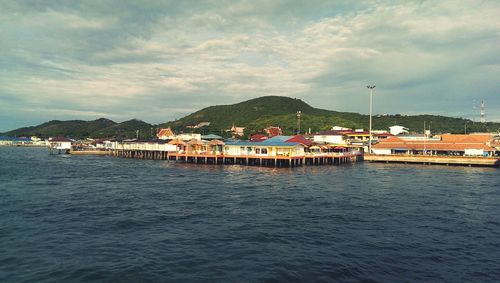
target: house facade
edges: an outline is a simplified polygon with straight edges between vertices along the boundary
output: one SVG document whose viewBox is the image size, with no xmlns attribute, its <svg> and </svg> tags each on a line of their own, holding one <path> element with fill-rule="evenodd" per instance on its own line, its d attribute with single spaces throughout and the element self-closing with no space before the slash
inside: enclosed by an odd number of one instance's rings
<svg viewBox="0 0 500 283">
<path fill-rule="evenodd" d="M 69 153 L 72 147 L 72 140 L 64 137 L 56 137 L 52 138 L 49 138 L 48 143 L 48 147 L 50 152 L 53 153 Z"/>
<path fill-rule="evenodd" d="M 342 132 L 336 131 L 322 131 L 324 132 L 319 132 L 313 136 L 313 140 L 315 143 L 322 144 L 345 144 L 346 142 L 346 136 L 341 133 Z"/>
<path fill-rule="evenodd" d="M 23 137 L 16 137 L 0 136 L 0 145 L 8 146 L 17 145 L 24 145 L 33 144 L 33 142 L 31 138 Z"/>
<path fill-rule="evenodd" d="M 497 149 L 490 144 L 492 139 L 491 135 L 457 135 L 447 134 L 441 136 L 437 139 L 413 139 L 415 140 L 404 139 L 395 136 L 379 142 L 372 147 L 373 153 L 376 155 L 396 155 L 400 154 L 409 155 L 432 155 L 455 156 L 481 156 L 485 157 L 497 155 Z"/>
<path fill-rule="evenodd" d="M 202 135 L 201 134 L 193 133 L 182 133 L 184 134 L 179 134 L 174 137 L 174 139 L 178 139 L 186 141 L 189 141 L 194 139 L 196 140 L 200 140 L 202 139 Z"/>
<path fill-rule="evenodd" d="M 305 155 L 305 145 L 299 142 L 291 141 L 286 141 L 293 138 L 293 136 L 279 136 L 259 142 L 240 141 L 226 142 L 224 146 L 224 155 L 233 156 L 260 156 L 264 157 L 277 156 L 296 157 Z"/>
</svg>

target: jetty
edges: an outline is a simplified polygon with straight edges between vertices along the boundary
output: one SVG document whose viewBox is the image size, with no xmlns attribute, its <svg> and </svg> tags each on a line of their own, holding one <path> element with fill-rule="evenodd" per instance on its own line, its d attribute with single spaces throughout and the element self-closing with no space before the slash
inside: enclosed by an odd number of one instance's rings
<svg viewBox="0 0 500 283">
<path fill-rule="evenodd" d="M 347 153 L 317 155 L 307 154 L 300 156 L 270 156 L 248 155 L 231 155 L 207 153 L 182 153 L 153 150 L 133 149 L 129 149 L 123 150 L 112 150 L 110 154 L 117 157 L 159 160 L 167 160 L 180 162 L 197 164 L 242 165 L 255 166 L 278 167 L 296 167 L 306 165 L 314 166 L 317 165 L 339 165 L 347 163 L 358 162 L 363 161 L 363 153 Z"/>
<path fill-rule="evenodd" d="M 358 162 L 363 160 L 363 155 L 360 153 L 351 153 L 317 155 L 312 155 L 308 154 L 301 156 L 269 156 L 247 155 L 226 155 L 222 154 L 218 155 L 212 154 L 200 154 L 178 153 L 171 153 L 167 155 L 167 159 L 188 163 L 203 164 L 234 164 L 254 166 L 279 167 L 296 167 L 306 165 L 339 165 L 347 163 Z"/>
<path fill-rule="evenodd" d="M 437 165 L 448 165 L 446 166 L 454 165 L 467 166 L 496 167 L 500 167 L 500 158 L 492 157 L 478 157 L 456 156 L 430 156 L 420 155 L 422 156 L 414 155 L 375 155 L 365 155 L 364 160 L 371 162 L 399 163 L 409 164 L 414 163 L 414 164 Z"/>
<path fill-rule="evenodd" d="M 252 135 L 249 140 L 224 139 L 216 135 L 186 134 L 176 135 L 169 129 L 163 129 L 157 135 L 158 139 L 93 140 L 89 142 L 80 142 L 73 145 L 71 141 L 65 138 L 53 138 L 49 140 L 49 149 L 53 152 L 60 152 L 78 155 L 110 155 L 114 157 L 173 161 L 196 164 L 235 165 L 278 167 L 289 167 L 327 165 L 338 165 L 362 161 L 413 164 L 428 164 L 500 167 L 500 142 L 497 137 L 491 134 L 458 135 L 444 134 L 438 137 L 396 136 L 385 136 L 372 146 L 372 154 L 365 154 L 368 133 L 359 131 L 351 132 L 326 131 L 312 135 L 276 136 Z M 281 133 L 276 129 L 276 135 Z"/>
<path fill-rule="evenodd" d="M 372 154 L 365 156 L 365 160 L 373 162 L 383 162 L 431 164 L 471 166 L 481 166 L 498 167 L 500 162 L 500 155 L 499 157 L 500 146 L 495 135 L 491 134 L 471 134 L 467 135 L 457 134 L 446 134 L 429 137 L 425 135 L 421 136 L 392 136 L 377 143 L 372 147 Z"/>
<path fill-rule="evenodd" d="M 112 153 L 111 151 L 105 150 L 86 149 L 81 150 L 77 150 L 71 149 L 68 153 L 72 155 L 111 155 Z"/>
<path fill-rule="evenodd" d="M 154 141 L 137 141 L 119 142 L 115 141 L 105 145 L 113 156 L 128 158 L 166 160 L 197 164 L 232 165 L 263 166 L 272 167 L 295 167 L 308 165 L 312 166 L 321 165 L 339 165 L 363 160 L 363 151 L 357 147 L 341 147 L 336 146 L 319 148 L 312 146 L 310 142 L 299 136 L 277 136 L 264 141 L 257 142 L 247 141 L 228 141 L 214 140 L 207 142 L 194 139 L 187 142 L 177 139 L 166 142 Z"/>
</svg>

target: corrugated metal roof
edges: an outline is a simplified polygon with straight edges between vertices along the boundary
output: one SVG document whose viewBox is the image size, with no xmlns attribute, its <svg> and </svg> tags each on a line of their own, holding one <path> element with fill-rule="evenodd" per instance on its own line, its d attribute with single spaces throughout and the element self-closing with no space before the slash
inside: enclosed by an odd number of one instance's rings
<svg viewBox="0 0 500 283">
<path fill-rule="evenodd" d="M 287 147 L 293 147 L 299 145 L 300 145 L 300 143 L 292 142 L 286 142 L 275 140 L 276 141 L 271 141 L 271 139 L 269 139 L 261 142 L 235 141 L 236 142 L 230 141 L 225 143 L 227 144 L 224 145 L 231 146 L 241 146 L 260 147 L 270 146 Z"/>
<path fill-rule="evenodd" d="M 303 144 L 307 146 L 310 146 L 314 143 L 309 140 L 305 139 L 303 136 L 299 135 L 294 135 L 296 136 L 292 136 L 289 140 L 288 138 L 287 142 L 297 142 Z"/>
<path fill-rule="evenodd" d="M 263 142 L 273 142 L 278 141 L 283 142 L 287 141 L 287 140 L 292 138 L 294 136 L 277 136 L 270 138 Z"/>
<path fill-rule="evenodd" d="M 422 142 L 424 141 L 412 142 L 385 142 L 381 141 L 381 142 L 373 146 L 373 148 L 378 149 L 417 150 L 432 150 L 455 151 L 463 151 L 466 149 L 482 149 L 486 151 L 494 151 L 495 149 L 485 144 L 479 143 L 453 143 L 438 141 Z"/>
</svg>

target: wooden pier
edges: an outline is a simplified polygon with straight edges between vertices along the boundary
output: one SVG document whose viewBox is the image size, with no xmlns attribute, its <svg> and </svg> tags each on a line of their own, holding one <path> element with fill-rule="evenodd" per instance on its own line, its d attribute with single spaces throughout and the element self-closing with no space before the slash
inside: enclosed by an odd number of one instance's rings
<svg viewBox="0 0 500 283">
<path fill-rule="evenodd" d="M 197 164 L 240 165 L 254 166 L 277 167 L 289 167 L 327 165 L 339 165 L 347 163 L 362 161 L 364 155 L 350 153 L 315 155 L 293 156 L 268 156 L 246 155 L 230 155 L 202 153 L 184 153 L 161 151 L 135 150 L 119 150 L 112 150 L 112 155 L 117 157 L 159 160 L 167 160 L 180 162 Z"/>
<path fill-rule="evenodd" d="M 500 167 L 500 158 L 490 157 L 478 157 L 456 156 L 442 156 L 410 155 L 371 155 L 365 155 L 364 158 L 367 161 L 374 162 L 397 163 L 409 163 L 420 164 L 433 165 L 431 164 L 440 165 L 449 165 L 472 166 L 495 167 Z"/>
<path fill-rule="evenodd" d="M 74 155 L 111 155 L 112 153 L 111 151 L 105 150 L 71 150 L 70 149 L 69 154 Z"/>
<path fill-rule="evenodd" d="M 168 151 L 162 151 L 140 150 L 132 150 L 126 149 L 128 150 L 112 150 L 112 155 L 117 157 L 128 158 L 144 159 L 161 160 L 167 160 L 168 155 Z"/>
</svg>

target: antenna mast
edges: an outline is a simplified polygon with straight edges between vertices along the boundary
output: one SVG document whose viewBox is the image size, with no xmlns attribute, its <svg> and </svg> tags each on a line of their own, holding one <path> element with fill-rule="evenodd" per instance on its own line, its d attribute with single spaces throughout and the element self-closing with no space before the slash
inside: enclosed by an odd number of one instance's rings
<svg viewBox="0 0 500 283">
<path fill-rule="evenodd" d="M 485 123 L 486 121 L 485 115 L 485 111 L 484 100 L 482 100 L 481 105 L 480 117 L 480 121 L 481 123 Z"/>
</svg>

